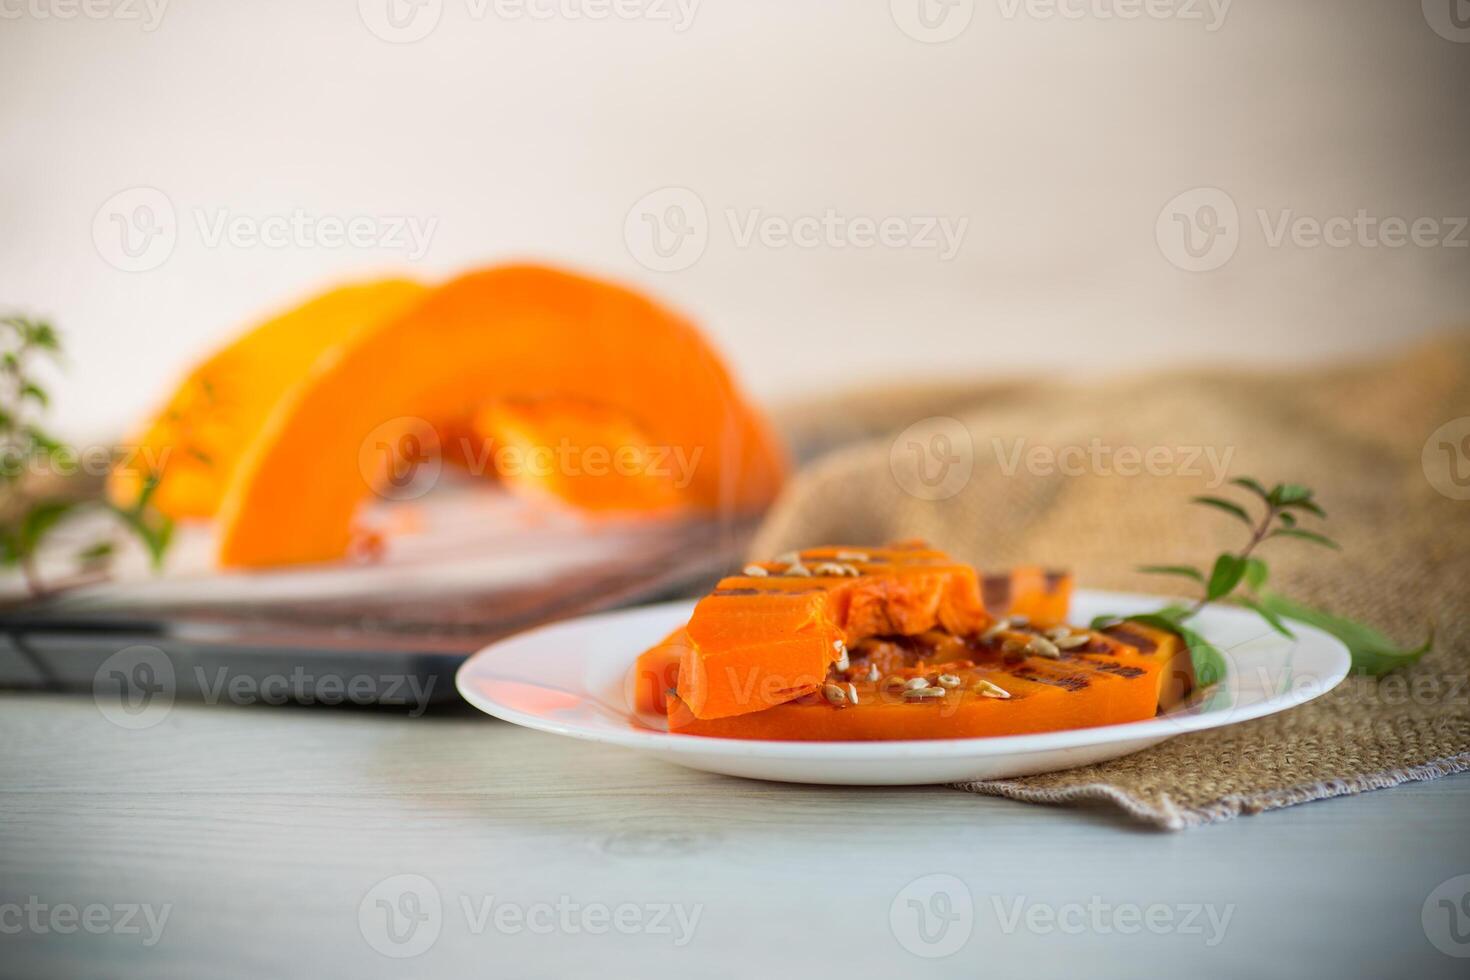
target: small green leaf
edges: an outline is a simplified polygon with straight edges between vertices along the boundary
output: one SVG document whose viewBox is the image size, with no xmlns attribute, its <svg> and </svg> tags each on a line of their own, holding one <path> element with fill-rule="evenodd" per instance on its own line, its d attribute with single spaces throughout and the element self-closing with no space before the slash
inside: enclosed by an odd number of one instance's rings
<svg viewBox="0 0 1470 980">
<path fill-rule="evenodd" d="M 1273 610 L 1256 600 L 1244 597 L 1240 597 L 1236 600 L 1244 607 L 1251 609 L 1261 616 L 1275 631 L 1288 638 L 1295 639 L 1295 635 L 1290 630 L 1283 621 Z"/>
<path fill-rule="evenodd" d="M 1341 546 L 1325 536 L 1318 533 L 1298 528 L 1277 529 L 1269 534 L 1267 538 L 1288 537 L 1302 539 L 1336 550 L 1341 550 Z"/>
<path fill-rule="evenodd" d="M 1283 483 L 1275 486 L 1268 495 L 1269 502 L 1276 506 L 1288 506 L 1310 500 L 1314 492 L 1306 487 L 1300 485 Z"/>
<path fill-rule="evenodd" d="M 1411 649 L 1400 649 L 1387 637 L 1373 627 L 1319 610 L 1275 593 L 1265 593 L 1260 596 L 1261 604 L 1279 616 L 1319 628 L 1341 640 L 1350 650 L 1354 671 L 1373 676 L 1380 676 L 1396 669 L 1414 664 L 1432 647 L 1434 639 L 1433 630 L 1423 643 Z"/>
<path fill-rule="evenodd" d="M 1282 506 L 1305 510 L 1324 520 L 1327 516 L 1326 512 L 1314 501 L 1310 499 L 1299 500 L 1284 504 Z"/>
<path fill-rule="evenodd" d="M 1095 631 L 1102 630 L 1121 621 L 1120 616 L 1109 614 L 1105 614 L 1094 617 L 1090 622 L 1089 628 Z"/>
<path fill-rule="evenodd" d="M 1268 566 L 1263 560 L 1253 557 L 1247 559 L 1245 563 L 1244 578 L 1248 585 L 1253 589 L 1259 590 L 1267 581 L 1269 574 Z"/>
<path fill-rule="evenodd" d="M 49 406 L 49 399 L 45 391 L 33 383 L 27 382 L 20 386 L 19 395 L 21 399 L 30 398 L 43 407 Z"/>
<path fill-rule="evenodd" d="M 21 519 L 18 534 L 17 547 L 19 555 L 25 556 L 34 554 L 38 545 L 48 532 L 61 522 L 76 506 L 74 501 L 51 499 L 35 502 L 25 513 Z"/>
<path fill-rule="evenodd" d="M 1240 582 L 1246 570 L 1246 561 L 1237 556 L 1230 554 L 1222 554 L 1217 559 L 1211 573 L 1207 586 L 1206 598 L 1212 601 L 1228 595 Z"/>
<path fill-rule="evenodd" d="M 1192 498 L 1192 502 L 1216 508 L 1236 517 L 1249 526 L 1254 527 L 1255 523 L 1243 507 L 1233 502 L 1222 498 L 1210 496 L 1197 496 Z"/>
<path fill-rule="evenodd" d="M 1288 512 L 1282 512 L 1277 515 L 1278 520 L 1286 527 L 1294 527 L 1297 523 L 1297 518 L 1292 514 Z"/>
<path fill-rule="evenodd" d="M 1204 577 L 1201 571 L 1191 566 L 1177 565 L 1144 565 L 1137 567 L 1137 571 L 1147 574 L 1169 575 L 1189 578 L 1200 583 L 1204 583 Z"/>
<path fill-rule="evenodd" d="M 1209 687 L 1223 679 L 1227 671 L 1226 661 L 1221 651 L 1200 634 L 1181 623 L 1178 612 L 1171 615 L 1169 609 L 1152 614 L 1133 615 L 1126 618 L 1157 628 L 1174 632 L 1182 638 L 1191 655 L 1197 686 L 1201 688 Z"/>
<path fill-rule="evenodd" d="M 1270 495 L 1263 485 L 1254 479 L 1249 477 L 1242 477 L 1229 480 L 1231 484 L 1247 489 L 1256 494 L 1264 500 L 1269 500 Z"/>
</svg>

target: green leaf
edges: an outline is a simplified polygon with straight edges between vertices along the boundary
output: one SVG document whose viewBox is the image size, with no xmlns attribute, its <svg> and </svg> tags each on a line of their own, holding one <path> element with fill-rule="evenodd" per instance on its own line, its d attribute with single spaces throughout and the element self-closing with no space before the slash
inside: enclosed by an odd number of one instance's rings
<svg viewBox="0 0 1470 980">
<path fill-rule="evenodd" d="M 1278 529 L 1270 533 L 1266 538 L 1287 537 L 1296 538 L 1309 541 L 1336 550 L 1341 550 L 1340 545 L 1323 535 L 1318 533 L 1298 528 L 1288 528 L 1286 529 Z"/>
<path fill-rule="evenodd" d="M 1240 597 L 1236 600 L 1240 605 L 1253 610 L 1263 618 L 1275 631 L 1288 638 L 1295 639 L 1295 636 L 1276 612 L 1264 605 L 1259 601 L 1244 597 Z"/>
<path fill-rule="evenodd" d="M 1094 617 L 1089 624 L 1089 628 L 1095 631 L 1102 630 L 1121 621 L 1121 617 L 1111 614 L 1105 614 Z"/>
<path fill-rule="evenodd" d="M 1269 502 L 1276 506 L 1289 506 L 1310 500 L 1314 492 L 1306 487 L 1300 485 L 1283 483 L 1275 486 L 1268 495 Z"/>
<path fill-rule="evenodd" d="M 1204 577 L 1201 571 L 1191 566 L 1177 565 L 1144 565 L 1137 567 L 1137 571 L 1147 574 L 1169 575 L 1189 578 L 1203 584 Z"/>
<path fill-rule="evenodd" d="M 1192 498 L 1192 502 L 1216 508 L 1236 517 L 1249 526 L 1254 527 L 1255 523 L 1243 507 L 1231 501 L 1222 498 L 1210 496 L 1197 496 Z"/>
<path fill-rule="evenodd" d="M 1263 560 L 1252 557 L 1246 560 L 1244 574 L 1245 581 L 1252 589 L 1259 590 L 1267 581 L 1269 574 L 1268 566 Z"/>
<path fill-rule="evenodd" d="M 1153 627 L 1170 631 L 1180 636 L 1191 653 L 1197 687 L 1204 688 L 1217 683 L 1223 679 L 1227 671 L 1226 661 L 1221 651 L 1200 634 L 1184 625 L 1180 618 L 1181 610 L 1176 612 L 1171 609 L 1152 614 L 1133 615 L 1126 618 Z"/>
<path fill-rule="evenodd" d="M 1221 554 L 1216 560 L 1209 579 L 1206 593 L 1207 599 L 1212 601 L 1226 596 L 1239 584 L 1246 570 L 1246 561 L 1233 554 Z"/>
<path fill-rule="evenodd" d="M 44 408 L 49 405 L 49 399 L 45 391 L 33 383 L 27 382 L 22 384 L 19 393 L 20 399 L 30 398 L 35 401 Z"/>
<path fill-rule="evenodd" d="M 1414 664 L 1432 647 L 1434 639 L 1433 630 L 1423 643 L 1411 649 L 1400 649 L 1387 637 L 1373 627 L 1319 610 L 1275 593 L 1265 593 L 1260 596 L 1261 605 L 1281 617 L 1319 628 L 1341 640 L 1350 650 L 1354 671 L 1373 676 L 1380 676 L 1394 670 Z"/>
<path fill-rule="evenodd" d="M 1277 515 L 1278 520 L 1286 527 L 1294 527 L 1297 523 L 1297 518 L 1292 514 L 1288 512 L 1282 512 Z"/>
<path fill-rule="evenodd" d="M 38 545 L 48 532 L 60 523 L 76 506 L 76 502 L 66 500 L 50 499 L 36 502 L 26 511 L 21 520 L 16 544 L 19 556 L 26 556 L 34 554 Z"/>
<path fill-rule="evenodd" d="M 1264 500 L 1269 501 L 1270 495 L 1263 485 L 1254 479 L 1249 477 L 1241 477 L 1228 481 L 1232 484 L 1247 489 L 1256 494 Z"/>
<path fill-rule="evenodd" d="M 1313 500 L 1307 499 L 1305 500 L 1299 500 L 1284 504 L 1282 506 L 1305 510 L 1324 520 L 1327 516 L 1326 512 Z"/>
</svg>

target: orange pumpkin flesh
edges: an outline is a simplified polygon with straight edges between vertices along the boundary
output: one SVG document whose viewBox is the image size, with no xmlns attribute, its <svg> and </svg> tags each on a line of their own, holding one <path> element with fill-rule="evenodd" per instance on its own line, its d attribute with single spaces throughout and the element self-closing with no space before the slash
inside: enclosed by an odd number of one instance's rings
<svg viewBox="0 0 1470 980">
<path fill-rule="evenodd" d="M 751 512 L 770 502 L 786 471 L 782 451 L 760 417 L 747 405 L 712 350 L 687 320 L 622 287 L 546 268 L 517 265 L 470 273 L 430 293 L 420 304 L 337 349 L 335 359 L 317 365 L 278 408 L 241 463 L 220 510 L 219 562 L 226 566 L 265 566 L 338 559 L 348 551 L 354 510 L 372 491 L 374 474 L 362 472 L 360 450 L 372 434 L 407 418 L 423 419 L 442 434 L 469 431 L 479 408 L 493 401 L 579 394 L 627 418 L 655 445 L 684 455 L 692 467 L 688 485 L 678 490 L 681 505 L 708 511 Z"/>
<path fill-rule="evenodd" d="M 241 456 L 289 388 L 305 375 L 317 359 L 358 332 L 399 313 L 426 292 L 426 287 L 404 280 L 385 280 L 332 289 L 251 329 L 195 367 L 131 444 L 139 450 L 108 476 L 108 495 L 120 507 L 136 502 L 150 463 L 158 468 L 159 482 L 151 501 L 160 512 L 174 518 L 209 518 L 216 513 Z"/>
<path fill-rule="evenodd" d="M 1102 632 L 1068 628 L 1061 646 L 1044 642 L 1038 623 L 1056 624 L 1065 618 L 1072 577 L 1027 566 L 988 577 L 993 612 L 1013 617 L 1011 625 L 995 623 L 979 608 L 976 579 L 946 557 L 918 543 L 884 549 L 812 548 L 793 556 L 809 572 L 846 557 L 861 575 L 793 575 L 787 562 L 761 563 L 767 574 L 725 578 L 697 607 L 690 621 L 639 657 L 628 677 L 629 703 L 646 724 L 682 734 L 745 739 L 806 740 L 925 739 L 1006 735 L 1096 726 L 1146 719 L 1179 703 L 1195 686 L 1188 652 L 1175 634 L 1128 620 Z M 924 697 L 906 693 L 910 680 L 929 690 Z M 824 647 L 834 634 L 842 646 Z"/>
<path fill-rule="evenodd" d="M 828 666 L 840 658 L 843 645 L 879 634 L 913 635 L 938 628 L 961 636 L 984 628 L 991 621 L 982 604 L 977 576 L 971 567 L 955 563 L 941 552 L 919 547 L 872 549 L 815 548 L 801 551 L 799 564 L 809 575 L 780 574 L 787 562 L 763 563 L 768 575 L 741 575 L 723 579 L 712 593 L 698 603 L 685 630 L 677 689 L 680 699 L 699 717 L 709 719 L 761 710 L 815 690 L 827 676 Z M 855 576 L 837 572 L 844 566 L 857 572 Z"/>
<path fill-rule="evenodd" d="M 504 484 L 522 492 L 550 497 L 583 512 L 659 513 L 679 507 L 681 482 L 688 462 L 657 446 L 640 425 L 622 413 L 577 399 L 546 398 L 533 400 L 496 401 L 485 406 L 473 417 L 473 430 L 477 440 L 471 451 L 487 456 Z"/>
</svg>

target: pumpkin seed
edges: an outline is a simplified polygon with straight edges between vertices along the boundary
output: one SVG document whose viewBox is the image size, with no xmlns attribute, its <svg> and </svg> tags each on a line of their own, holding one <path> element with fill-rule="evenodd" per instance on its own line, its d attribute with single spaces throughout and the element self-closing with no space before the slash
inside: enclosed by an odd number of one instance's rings
<svg viewBox="0 0 1470 980">
<path fill-rule="evenodd" d="M 917 690 L 924 689 L 929 687 L 929 683 L 926 678 L 919 677 L 908 680 L 904 685 L 906 690 Z"/>
<path fill-rule="evenodd" d="M 955 688 L 960 686 L 961 680 L 957 675 L 947 674 L 940 674 L 937 678 L 938 685 L 944 688 Z"/>
<path fill-rule="evenodd" d="M 764 567 L 754 564 L 744 566 L 743 575 L 750 577 L 766 577 L 770 574 Z"/>
<path fill-rule="evenodd" d="M 1044 637 L 1034 636 L 1025 645 L 1025 651 L 1032 654 L 1048 658 L 1055 659 L 1060 658 L 1060 651 L 1057 645 Z"/>
<path fill-rule="evenodd" d="M 1062 640 L 1071 636 L 1071 629 L 1065 626 L 1059 626 L 1046 630 L 1044 635 L 1048 638 L 1054 641 Z"/>
<path fill-rule="evenodd" d="M 1090 642 L 1091 638 L 1088 634 L 1075 634 L 1055 641 L 1055 645 L 1062 650 L 1070 650 L 1085 646 Z"/>
<path fill-rule="evenodd" d="M 823 686 L 822 691 L 823 697 L 830 703 L 834 705 L 841 706 L 847 702 L 847 692 L 843 688 L 836 684 L 832 683 L 828 683 Z"/>
<path fill-rule="evenodd" d="M 876 683 L 880 677 L 880 672 L 876 664 L 870 664 L 867 678 L 869 682 Z"/>
<path fill-rule="evenodd" d="M 858 695 L 855 687 L 852 683 L 848 683 L 846 692 L 851 704 L 855 705 L 859 703 Z"/>
<path fill-rule="evenodd" d="M 904 696 L 906 700 L 923 700 L 939 698 L 943 698 L 946 692 L 942 687 L 927 687 L 909 689 L 904 692 Z"/>
<path fill-rule="evenodd" d="M 868 554 L 862 552 L 850 551 L 838 551 L 835 556 L 836 560 L 840 562 L 868 562 L 870 559 Z"/>
<path fill-rule="evenodd" d="M 974 688 L 981 696 L 1000 699 L 1008 699 L 1012 696 L 1009 692 L 997 685 L 987 680 L 981 679 L 976 684 Z"/>
<path fill-rule="evenodd" d="M 982 634 L 982 640 L 988 642 L 992 641 L 1010 628 L 1013 622 L 1008 618 L 1003 617 L 998 620 Z"/>
<path fill-rule="evenodd" d="M 799 563 L 793 563 L 786 569 L 784 574 L 792 576 L 803 577 L 811 577 L 812 573 L 807 567 Z"/>
</svg>

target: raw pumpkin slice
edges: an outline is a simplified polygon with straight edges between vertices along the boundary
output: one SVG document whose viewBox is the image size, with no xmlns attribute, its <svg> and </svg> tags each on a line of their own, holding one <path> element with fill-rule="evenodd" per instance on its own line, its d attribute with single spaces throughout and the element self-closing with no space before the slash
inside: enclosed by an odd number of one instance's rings
<svg viewBox="0 0 1470 980">
<path fill-rule="evenodd" d="M 165 515 L 176 518 L 206 518 L 215 515 L 240 457 L 282 397 L 326 351 L 358 332 L 398 313 L 426 292 L 426 288 L 410 281 L 393 279 L 340 287 L 324 293 L 257 326 L 198 364 L 175 390 L 164 406 L 129 443 L 137 450 L 109 475 L 107 490 L 112 501 L 124 507 L 136 501 L 150 466 L 158 468 L 159 482 L 151 501 Z"/>
<path fill-rule="evenodd" d="M 220 513 L 219 563 L 226 566 L 266 566 L 341 559 L 350 545 L 354 510 L 372 493 L 375 476 L 360 465 L 360 449 L 374 432 L 409 419 L 421 419 L 440 434 L 466 431 L 479 408 L 496 400 L 594 394 L 599 404 L 632 420 L 653 444 L 683 453 L 693 469 L 687 486 L 678 491 L 683 506 L 725 513 L 754 512 L 769 503 L 783 481 L 786 461 L 776 439 L 736 388 L 718 357 L 689 321 L 634 292 L 612 284 L 542 267 L 512 266 L 473 272 L 438 288 L 404 314 L 357 335 L 295 387 L 253 443 L 233 478 Z"/>
<path fill-rule="evenodd" d="M 643 428 L 622 412 L 572 397 L 495 401 L 483 407 L 475 415 L 472 426 L 477 440 L 472 450 L 487 458 L 505 485 L 525 493 L 548 496 L 583 511 L 655 513 L 677 508 L 689 461 L 666 447 L 659 447 Z"/>
<path fill-rule="evenodd" d="M 712 719 L 762 710 L 817 690 L 831 665 L 843 660 L 847 646 L 874 635 L 913 635 L 937 629 L 959 636 L 975 632 L 989 625 L 975 570 L 921 545 L 873 549 L 813 548 L 747 567 L 742 574 L 721 580 L 713 592 L 698 603 L 683 634 L 679 635 L 678 697 L 699 718 Z"/>
<path fill-rule="evenodd" d="M 1155 715 L 1159 662 L 1143 659 L 1119 665 L 1128 655 L 1122 644 L 1094 637 L 1091 641 L 1113 649 L 1107 660 L 1068 653 L 1041 655 L 1016 646 L 1017 634 L 1004 633 L 987 640 L 960 641 L 954 637 L 886 638 L 859 644 L 851 653 L 846 671 L 833 670 L 819 691 L 757 712 L 710 719 L 699 718 L 680 698 L 670 695 L 667 710 L 669 732 L 723 738 L 810 741 L 929 739 L 1010 735 L 1089 727 L 1146 719 Z M 1022 644 L 1038 638 L 1030 634 Z"/>
</svg>

